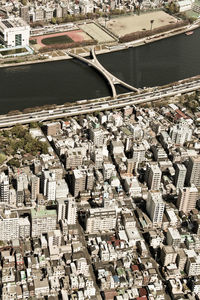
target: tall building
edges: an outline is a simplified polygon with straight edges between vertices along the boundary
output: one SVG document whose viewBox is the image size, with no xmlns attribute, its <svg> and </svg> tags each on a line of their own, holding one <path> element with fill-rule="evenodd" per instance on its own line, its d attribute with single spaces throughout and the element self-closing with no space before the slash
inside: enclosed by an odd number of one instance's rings
<svg viewBox="0 0 200 300">
<path fill-rule="evenodd" d="M 99 148 L 97 150 L 96 148 L 94 154 L 94 158 L 95 168 L 98 169 L 102 169 L 103 164 L 104 160 L 103 153 L 103 149 Z"/>
<path fill-rule="evenodd" d="M 194 157 L 189 157 L 189 160 L 187 168 L 186 181 L 188 185 L 192 185 L 193 183 L 198 189 L 200 186 L 200 156 L 196 156 Z"/>
<path fill-rule="evenodd" d="M 72 200 L 73 199 L 68 199 L 68 200 L 66 204 L 67 208 L 66 206 L 66 217 L 68 225 L 72 225 L 76 224 L 77 216 L 77 207 L 76 203 L 74 199 Z"/>
<path fill-rule="evenodd" d="M 25 22 L 29 23 L 30 22 L 29 11 L 29 7 L 27 6 L 21 6 L 20 9 L 20 16 Z"/>
<path fill-rule="evenodd" d="M 66 153 L 66 169 L 70 169 L 71 168 L 73 169 L 82 165 L 83 156 L 81 151 L 78 147 L 78 149 L 68 149 Z"/>
<path fill-rule="evenodd" d="M 29 238 L 30 236 L 30 222 L 28 218 L 28 217 L 24 218 L 19 218 L 19 237 L 25 239 L 25 238 Z"/>
<path fill-rule="evenodd" d="M 170 128 L 170 135 L 172 142 L 179 145 L 183 145 L 186 141 L 190 141 L 192 136 L 192 130 L 189 126 L 187 122 L 185 120 L 181 120 L 179 123 Z"/>
<path fill-rule="evenodd" d="M 146 177 L 147 185 L 150 190 L 159 190 L 160 188 L 161 179 L 162 173 L 158 165 L 153 163 L 154 164 L 149 164 L 147 167 L 146 173 Z"/>
<path fill-rule="evenodd" d="M 43 190 L 44 196 L 46 196 L 48 201 L 51 201 L 49 200 L 55 201 L 56 197 L 56 184 L 55 173 L 51 173 L 50 171 L 43 171 L 42 176 L 43 186 Z"/>
<path fill-rule="evenodd" d="M 177 189 L 179 189 L 180 187 L 180 189 L 184 187 L 185 180 L 186 176 L 187 169 L 186 168 L 183 164 L 176 164 L 175 171 L 175 176 L 174 183 Z"/>
<path fill-rule="evenodd" d="M 179 211 L 183 211 L 184 213 L 188 213 L 193 209 L 196 207 L 196 203 L 199 197 L 198 189 L 197 189 L 194 185 L 190 187 L 186 187 L 182 189 L 180 189 L 177 201 L 177 206 L 179 210 Z"/>
<path fill-rule="evenodd" d="M 102 147 L 104 142 L 104 131 L 102 129 L 96 128 L 90 128 L 90 138 L 92 142 L 93 142 L 95 146 L 100 147 Z"/>
<path fill-rule="evenodd" d="M 117 216 L 116 209 L 113 207 L 110 208 L 91 208 L 88 212 L 88 213 L 86 217 L 86 232 L 91 234 L 96 233 L 103 231 L 110 231 L 116 228 L 116 222 Z"/>
<path fill-rule="evenodd" d="M 58 223 L 61 220 L 65 220 L 66 216 L 66 201 L 63 199 L 58 199 L 56 200 L 57 202 L 57 211 Z"/>
<path fill-rule="evenodd" d="M 63 180 L 58 181 L 56 185 L 56 199 L 66 199 L 68 195 L 69 191 L 68 186 L 65 180 L 66 179 L 61 179 Z"/>
<path fill-rule="evenodd" d="M 51 232 L 48 232 L 47 237 L 48 235 L 48 243 L 49 247 L 54 246 L 55 246 L 59 247 L 61 244 L 62 236 L 60 230 L 55 230 Z"/>
<path fill-rule="evenodd" d="M 16 176 L 18 177 L 16 178 L 17 182 L 17 191 L 23 191 L 27 189 L 28 189 L 28 178 L 27 174 L 23 173 L 20 174 Z"/>
<path fill-rule="evenodd" d="M 1 173 L 0 176 L 0 203 L 9 203 L 9 197 L 10 199 L 9 194 L 10 194 L 9 191 L 9 178 L 5 173 Z"/>
<path fill-rule="evenodd" d="M 3 241 L 8 241 L 16 239 L 19 239 L 19 217 L 17 212 L 11 212 L 10 210 L 6 210 L 6 209 L 0 213 L 0 240 Z"/>
<path fill-rule="evenodd" d="M 77 208 L 76 203 L 74 197 L 68 197 L 64 199 L 57 199 L 57 207 L 58 221 L 63 220 L 67 220 L 67 223 L 70 224 L 76 224 L 77 214 Z"/>
<path fill-rule="evenodd" d="M 87 178 L 86 172 L 83 172 L 85 171 L 79 169 L 75 169 L 74 171 L 73 169 L 72 176 L 72 187 L 71 185 L 73 195 L 75 196 L 73 197 L 77 197 L 82 190 L 83 192 L 86 188 L 86 176 Z"/>
<path fill-rule="evenodd" d="M 148 196 L 146 208 L 147 208 L 147 211 L 154 226 L 156 226 L 160 227 L 162 224 L 164 211 L 165 205 L 163 201 L 161 193 L 157 191 L 149 191 Z"/>
<path fill-rule="evenodd" d="M 31 200 L 34 201 L 36 200 L 38 195 L 40 191 L 39 192 L 40 188 L 40 178 L 35 175 L 32 175 L 31 178 Z"/>
<path fill-rule="evenodd" d="M 181 237 L 179 232 L 176 228 L 170 227 L 169 227 L 167 231 L 167 244 L 172 246 L 176 248 L 178 248 L 180 246 L 181 242 Z"/>
<path fill-rule="evenodd" d="M 47 233 L 56 229 L 57 217 L 57 215 L 56 210 L 47 210 L 45 207 L 41 206 L 36 209 L 31 209 L 31 219 L 32 233 L 32 237 L 40 237 L 41 234 L 46 233 Z"/>
<path fill-rule="evenodd" d="M 133 155 L 132 156 L 133 161 L 135 161 L 137 163 L 143 163 L 141 162 L 145 161 L 145 148 L 143 144 L 141 143 L 139 144 L 137 144 L 133 145 L 132 152 Z"/>
<path fill-rule="evenodd" d="M 165 245 L 162 247 L 161 254 L 161 262 L 163 266 L 166 266 L 171 264 L 175 264 L 177 256 L 177 254 L 173 246 Z"/>
<path fill-rule="evenodd" d="M 89 170 L 87 171 L 86 186 L 86 190 L 92 190 L 94 185 L 94 174 L 93 170 Z"/>
<path fill-rule="evenodd" d="M 60 133 L 61 126 L 60 122 L 52 122 L 46 125 L 46 134 L 49 136 L 55 136 Z"/>
<path fill-rule="evenodd" d="M 93 170 L 87 169 L 74 169 L 70 174 L 71 183 L 70 188 L 71 186 L 71 191 L 74 197 L 77 197 L 81 191 L 90 190 L 93 188 L 94 181 L 94 177 Z"/>
<path fill-rule="evenodd" d="M 16 18 L 14 19 L 4 19 L 0 20 L 0 41 L 1 41 L 9 47 L 24 46 L 30 45 L 29 44 L 30 31 L 30 27 L 23 19 L 19 18 Z"/>
</svg>

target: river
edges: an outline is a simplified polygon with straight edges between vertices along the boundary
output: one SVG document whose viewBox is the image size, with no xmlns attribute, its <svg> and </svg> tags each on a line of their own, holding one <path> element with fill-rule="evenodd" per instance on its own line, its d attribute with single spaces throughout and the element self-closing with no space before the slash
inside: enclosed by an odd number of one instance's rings
<svg viewBox="0 0 200 300">
<path fill-rule="evenodd" d="M 40 106 L 47 104 L 62 104 L 66 102 L 72 102 L 82 99 L 88 99 L 111 95 L 110 89 L 103 77 L 90 67 L 74 59 L 67 60 L 22 66 L 5 68 L 0 68 L 0 114 L 8 113 L 8 111 L 17 109 L 22 110 L 27 107 Z M 200 74 L 200 27 L 194 31 L 193 35 L 188 36 L 182 34 L 165 39 L 142 46 L 116 52 L 109 53 L 98 56 L 99 61 L 111 72 L 116 76 L 128 83 L 136 87 L 144 87 L 161 85 Z M 125 92 L 122 88 L 118 92 Z"/>
</svg>

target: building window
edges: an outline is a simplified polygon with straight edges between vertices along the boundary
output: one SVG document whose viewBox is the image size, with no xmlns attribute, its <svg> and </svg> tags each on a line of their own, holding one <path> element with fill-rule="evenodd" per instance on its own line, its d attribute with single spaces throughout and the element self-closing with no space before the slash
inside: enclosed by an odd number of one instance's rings
<svg viewBox="0 0 200 300">
<path fill-rule="evenodd" d="M 15 46 L 21 46 L 22 44 L 22 34 L 16 34 L 15 37 Z"/>
</svg>

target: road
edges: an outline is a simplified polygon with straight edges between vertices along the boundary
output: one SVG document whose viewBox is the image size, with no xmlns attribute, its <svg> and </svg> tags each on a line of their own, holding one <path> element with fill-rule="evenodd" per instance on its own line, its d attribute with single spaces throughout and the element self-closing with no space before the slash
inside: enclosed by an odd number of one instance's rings
<svg viewBox="0 0 200 300">
<path fill-rule="evenodd" d="M 134 105 L 144 103 L 152 102 L 158 100 L 162 98 L 190 92 L 195 90 L 200 89 L 200 79 L 197 79 L 190 82 L 182 83 L 178 85 L 170 87 L 157 89 L 156 87 L 152 92 L 145 92 L 141 91 L 140 93 L 133 95 L 126 95 L 128 94 L 121 95 L 121 98 L 106 100 L 98 99 L 93 102 L 87 101 L 84 104 L 82 100 L 76 105 L 72 105 L 68 107 L 61 105 L 54 109 L 48 110 L 44 110 L 37 112 L 16 115 L 12 116 L 8 115 L 0 115 L 0 128 L 12 126 L 19 124 L 27 124 L 32 122 L 36 122 L 49 120 L 79 115 L 81 114 L 92 113 L 96 111 L 100 111 L 109 110 L 116 108 L 120 108 L 124 107 L 128 105 Z"/>
</svg>

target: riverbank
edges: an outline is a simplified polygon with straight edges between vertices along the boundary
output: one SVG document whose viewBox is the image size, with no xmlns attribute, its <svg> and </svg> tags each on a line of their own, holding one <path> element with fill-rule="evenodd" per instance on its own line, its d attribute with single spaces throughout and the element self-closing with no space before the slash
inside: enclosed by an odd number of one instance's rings
<svg viewBox="0 0 200 300">
<path fill-rule="evenodd" d="M 200 27 L 200 23 L 192 25 L 193 24 L 178 28 L 172 29 L 172 30 L 157 34 L 137 40 L 125 43 L 118 44 L 110 46 L 111 45 L 101 45 L 93 46 L 97 55 L 103 54 L 110 53 L 123 50 L 134 47 L 138 47 L 144 45 L 148 43 L 152 43 L 160 40 L 165 39 L 181 34 L 185 33 L 188 31 L 194 30 Z M 28 56 L 26 61 L 20 62 L 15 61 L 14 63 L 0 63 L 0 68 L 3 68 L 20 66 L 50 62 L 72 59 L 72 57 L 67 54 L 67 51 L 71 51 L 80 55 L 84 57 L 89 55 L 91 49 L 87 46 L 83 47 L 75 48 L 59 51 L 65 55 L 55 56 L 52 55 L 53 51 L 43 54 L 36 54 L 36 58 L 32 60 L 28 60 Z"/>
<path fill-rule="evenodd" d="M 13 110 L 19 110 L 23 111 L 25 108 L 55 104 L 60 105 L 68 102 L 72 103 L 79 100 L 100 98 L 111 95 L 109 86 L 103 77 L 93 68 L 89 67 L 85 64 L 81 63 L 77 60 L 67 59 L 69 60 L 57 61 L 52 63 L 36 64 L 21 67 L 5 68 L 0 69 L 1 89 L 1 106 L 0 113 L 3 114 Z M 157 43 L 147 44 L 142 47 L 130 47 L 122 51 L 113 51 L 117 49 L 112 47 L 112 52 L 98 56 L 100 63 L 111 73 L 115 76 L 137 88 L 161 86 L 200 74 L 199 72 L 200 68 L 199 54 L 200 40 L 199 38 L 200 30 L 198 27 L 192 35 L 180 34 L 170 38 L 161 40 Z M 122 87 L 117 86 L 117 94 L 122 94 L 126 92 Z M 102 53 L 106 50 L 102 48 Z"/>
</svg>

